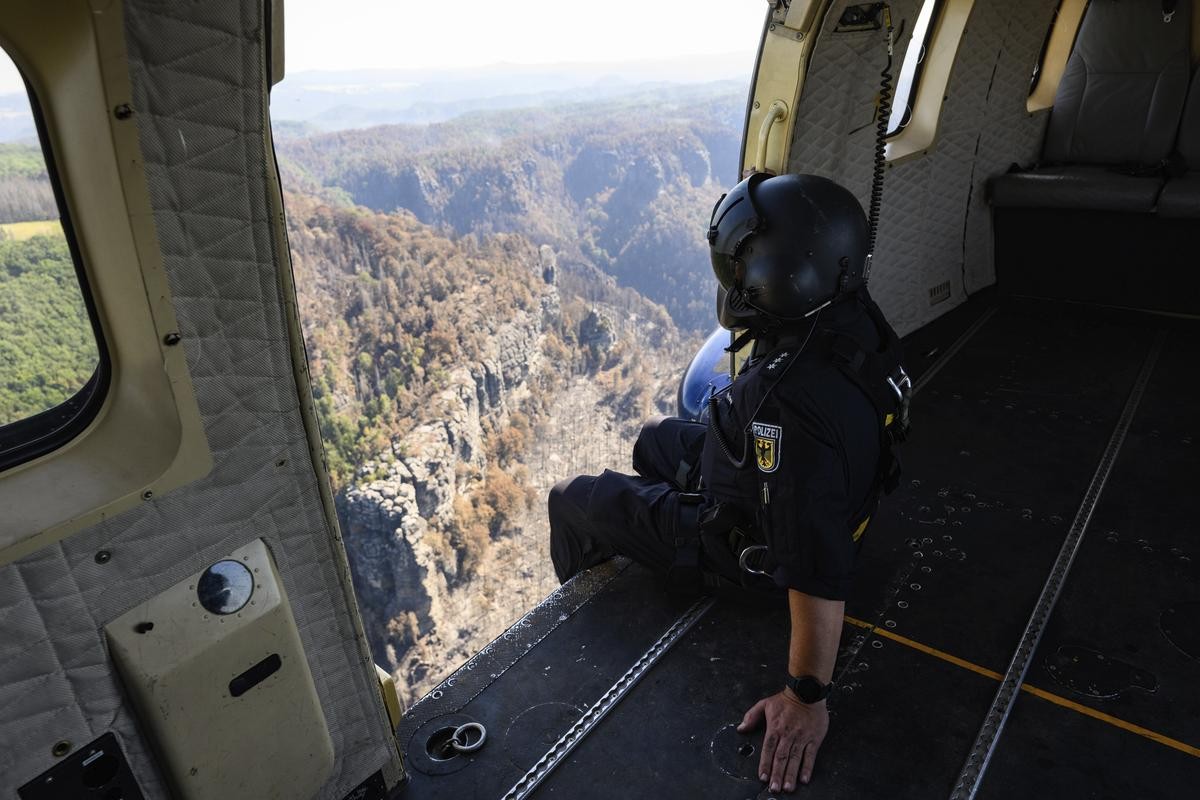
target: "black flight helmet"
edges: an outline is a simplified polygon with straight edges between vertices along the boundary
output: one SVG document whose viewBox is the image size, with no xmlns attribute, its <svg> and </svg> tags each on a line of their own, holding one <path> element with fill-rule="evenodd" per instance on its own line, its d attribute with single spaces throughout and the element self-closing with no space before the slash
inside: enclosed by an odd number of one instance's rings
<svg viewBox="0 0 1200 800">
<path fill-rule="evenodd" d="M 718 319 L 725 328 L 760 330 L 791 327 L 809 318 L 815 311 L 862 287 L 866 280 L 870 228 L 861 205 L 849 189 L 820 176 L 789 174 L 776 177 L 758 172 L 746 178 L 716 203 L 707 233 L 713 268 L 720 285 L 718 292 Z"/>
</svg>

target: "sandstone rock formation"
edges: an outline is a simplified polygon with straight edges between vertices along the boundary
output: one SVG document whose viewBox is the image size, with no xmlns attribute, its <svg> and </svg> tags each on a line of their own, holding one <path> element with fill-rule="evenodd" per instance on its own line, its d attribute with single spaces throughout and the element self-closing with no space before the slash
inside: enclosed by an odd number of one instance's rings
<svg viewBox="0 0 1200 800">
<path fill-rule="evenodd" d="M 544 283 L 540 315 L 531 314 L 497 325 L 483 358 L 450 371 L 447 385 L 430 403 L 434 418 L 417 426 L 383 454 L 359 467 L 359 479 L 339 495 L 339 512 L 361 610 L 373 653 L 382 666 L 396 673 L 408 701 L 414 700 L 545 596 L 556 586 L 548 555 L 548 532 L 543 497 L 553 483 L 568 475 L 611 467 L 628 469 L 632 440 L 645 414 L 669 412 L 680 368 L 673 353 L 684 352 L 677 339 L 640 355 L 655 368 L 638 374 L 636 392 L 625 388 L 618 373 L 630 366 L 621 362 L 606 374 L 561 375 L 544 353 L 547 334 L 562 313 L 557 288 Z M 519 459 L 531 501 L 487 543 L 487 553 L 468 570 L 469 547 L 451 541 L 463 500 L 483 491 L 489 468 L 488 435 L 505 427 L 511 415 L 547 375 L 558 378 L 549 407 L 538 417 L 534 438 Z M 617 309 L 592 308 L 580 326 L 579 341 L 610 355 L 620 340 L 612 320 Z M 646 332 L 647 321 L 635 321 L 626 332 L 628 346 Z"/>
</svg>

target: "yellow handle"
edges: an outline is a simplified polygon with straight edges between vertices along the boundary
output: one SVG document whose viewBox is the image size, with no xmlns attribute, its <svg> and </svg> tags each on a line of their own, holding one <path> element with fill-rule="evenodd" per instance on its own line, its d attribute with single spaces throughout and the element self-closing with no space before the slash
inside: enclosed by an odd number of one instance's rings
<svg viewBox="0 0 1200 800">
<path fill-rule="evenodd" d="M 781 122 L 787 119 L 788 113 L 787 104 L 781 100 L 774 100 L 768 110 L 760 126 L 755 161 L 755 172 L 766 172 L 766 165 L 767 149 L 772 128 L 776 122 Z"/>
</svg>

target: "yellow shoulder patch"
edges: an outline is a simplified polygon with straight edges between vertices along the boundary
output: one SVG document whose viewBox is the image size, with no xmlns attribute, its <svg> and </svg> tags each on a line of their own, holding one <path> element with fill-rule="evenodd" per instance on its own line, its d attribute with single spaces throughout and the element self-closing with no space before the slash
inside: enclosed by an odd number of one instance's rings
<svg viewBox="0 0 1200 800">
<path fill-rule="evenodd" d="M 760 471 L 767 473 L 773 472 L 779 467 L 782 436 L 782 428 L 777 425 L 753 422 L 752 429 L 756 462 Z"/>
</svg>

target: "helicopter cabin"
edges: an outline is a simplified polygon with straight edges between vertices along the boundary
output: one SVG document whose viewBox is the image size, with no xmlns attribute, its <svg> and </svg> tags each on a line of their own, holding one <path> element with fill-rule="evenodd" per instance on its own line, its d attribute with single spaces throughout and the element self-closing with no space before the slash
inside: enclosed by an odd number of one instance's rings
<svg viewBox="0 0 1200 800">
<path fill-rule="evenodd" d="M 646 569 L 618 557 L 570 580 L 406 710 L 373 665 L 354 595 L 313 403 L 271 133 L 268 96 L 284 65 L 280 0 L 8 2 L 0 19 L 0 40 L 28 81 L 90 316 L 101 331 L 96 377 L 70 406 L 0 431 L 0 794 L 22 800 L 488 798 L 773 798 L 756 774 L 762 735 L 736 732 L 743 711 L 777 686 L 786 664 L 787 609 L 668 594 Z M 878 223 L 870 290 L 902 337 L 914 391 L 902 482 L 871 521 L 848 602 L 826 737 L 812 782 L 795 793 L 820 798 L 1176 798 L 1194 795 L 1200 773 L 1200 533 L 1190 506 L 1200 466 L 1200 268 L 1200 11 L 1191 0 L 773 0 L 767 6 L 746 112 L 739 172 L 816 173 L 851 187 Z M 679 413 L 698 413 L 684 382 Z"/>
</svg>

